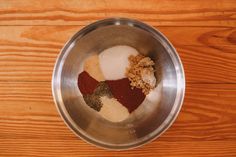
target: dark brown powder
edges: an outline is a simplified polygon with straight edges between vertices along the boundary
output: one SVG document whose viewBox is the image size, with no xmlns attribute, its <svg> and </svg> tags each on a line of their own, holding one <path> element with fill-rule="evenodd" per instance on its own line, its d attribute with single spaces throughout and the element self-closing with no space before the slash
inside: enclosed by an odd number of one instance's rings
<svg viewBox="0 0 236 157">
<path fill-rule="evenodd" d="M 127 108 L 130 113 L 132 112 L 139 107 L 140 104 L 144 101 L 145 97 L 145 96 L 142 91 L 143 90 L 135 87 L 132 88 L 130 85 L 130 82 L 128 78 L 122 78 L 124 79 L 116 80 L 110 80 L 105 82 L 108 84 L 113 96 L 124 106 Z"/>
<path fill-rule="evenodd" d="M 95 90 L 99 83 L 99 82 L 92 77 L 85 71 L 83 71 L 83 72 L 79 74 L 78 79 L 78 86 L 80 90 L 83 95 L 92 94 L 94 90 Z"/>
</svg>

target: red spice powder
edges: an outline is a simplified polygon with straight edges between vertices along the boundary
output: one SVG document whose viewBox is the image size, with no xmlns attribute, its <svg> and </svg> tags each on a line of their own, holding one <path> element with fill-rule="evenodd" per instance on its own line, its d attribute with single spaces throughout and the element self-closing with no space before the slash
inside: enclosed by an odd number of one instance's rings
<svg viewBox="0 0 236 157">
<path fill-rule="evenodd" d="M 99 83 L 99 82 L 92 77 L 85 71 L 83 71 L 83 72 L 79 74 L 78 81 L 78 86 L 80 90 L 83 95 L 92 94 L 94 90 L 95 90 Z"/>
<path fill-rule="evenodd" d="M 105 81 L 108 85 L 109 86 L 111 91 L 113 95 L 121 104 L 127 108 L 130 113 L 136 109 L 142 103 L 145 98 L 145 96 L 142 91 L 142 90 L 138 88 L 134 88 L 132 89 L 130 85 L 130 82 L 128 78 L 123 78 L 125 79 L 113 80 L 109 80 Z"/>
</svg>

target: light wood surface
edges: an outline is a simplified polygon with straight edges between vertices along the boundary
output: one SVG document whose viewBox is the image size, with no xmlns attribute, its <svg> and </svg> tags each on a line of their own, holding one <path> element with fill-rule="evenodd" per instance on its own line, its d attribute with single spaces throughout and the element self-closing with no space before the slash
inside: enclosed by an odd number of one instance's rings
<svg viewBox="0 0 236 157">
<path fill-rule="evenodd" d="M 100 0 L 66 0 L 62 1 L 28 0 L 0 0 L 0 156 L 4 157 L 9 156 L 39 157 L 54 156 L 58 157 L 67 156 L 179 156 L 206 156 L 215 157 L 236 156 L 236 0 L 167 0 L 163 1 L 155 0 Z M 123 17 L 134 18 L 150 24 L 164 33 L 177 49 L 184 65 L 187 83 L 185 100 L 181 111 L 173 126 L 158 139 L 142 147 L 133 150 L 117 152 L 104 150 L 90 145 L 78 138 L 66 127 L 55 108 L 51 93 L 51 79 L 53 67 L 57 56 L 66 41 L 76 32 L 86 25 L 97 20 L 108 17 Z"/>
</svg>

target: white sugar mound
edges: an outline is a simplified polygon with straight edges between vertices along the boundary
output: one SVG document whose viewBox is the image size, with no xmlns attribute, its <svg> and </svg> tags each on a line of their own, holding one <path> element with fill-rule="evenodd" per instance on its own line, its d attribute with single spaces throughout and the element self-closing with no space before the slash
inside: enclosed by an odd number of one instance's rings
<svg viewBox="0 0 236 157">
<path fill-rule="evenodd" d="M 138 54 L 137 50 L 132 47 L 124 45 L 119 45 L 103 50 L 99 56 L 99 61 L 101 70 L 106 80 L 114 80 L 121 79 L 126 77 L 125 75 L 126 69 L 129 65 L 129 61 L 128 58 L 130 55 L 134 55 L 134 56 L 138 55 Z"/>
</svg>

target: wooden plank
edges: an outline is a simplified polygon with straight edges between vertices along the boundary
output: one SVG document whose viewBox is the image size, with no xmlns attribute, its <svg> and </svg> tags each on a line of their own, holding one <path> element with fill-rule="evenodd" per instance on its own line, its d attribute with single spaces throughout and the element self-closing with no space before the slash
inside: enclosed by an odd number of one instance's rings
<svg viewBox="0 0 236 157">
<path fill-rule="evenodd" d="M 236 62 L 235 58 L 236 56 L 236 52 L 235 54 L 236 47 L 222 47 L 221 49 L 215 48 L 205 47 L 191 46 L 187 46 L 179 47 L 181 46 L 176 46 L 176 48 L 179 53 L 183 63 L 185 71 L 186 78 L 186 82 L 189 83 L 235 83 L 236 73 L 235 74 L 236 66 Z"/>
<path fill-rule="evenodd" d="M 1 131 L 0 141 L 1 145 L 0 150 L 0 156 L 34 156 L 110 156 L 115 152 L 102 150 L 90 145 L 78 138 L 65 126 L 57 113 L 54 105 L 52 99 L 50 87 L 50 83 L 38 82 L 4 82 L 0 84 L 0 97 L 1 101 L 0 108 L 0 133 Z M 235 99 L 236 91 L 236 85 L 232 84 L 192 84 L 187 86 L 186 97 L 185 102 L 178 118 L 171 128 L 157 140 L 143 147 L 134 150 L 119 152 L 116 153 L 117 156 L 125 156 L 135 154 L 135 156 L 150 156 L 154 155 L 167 156 L 222 156 L 234 156 L 236 153 L 236 126 L 235 122 L 236 108 Z"/>
<path fill-rule="evenodd" d="M 186 77 L 186 81 L 189 83 L 195 83 L 199 82 L 202 83 L 236 83 L 236 59 L 235 48 L 222 48 L 222 50 L 217 50 L 213 48 L 190 46 L 176 46 L 177 50 L 180 55 L 184 65 Z M 52 72 L 57 55 L 59 51 L 48 52 L 42 51 L 38 52 L 34 50 L 27 52 L 25 52 L 23 47 L 20 47 L 15 50 L 8 49 L 7 52 L 0 53 L 0 81 L 51 81 Z M 17 52 L 19 48 L 21 52 Z"/>
<path fill-rule="evenodd" d="M 61 139 L 66 140 L 77 140 L 70 130 L 66 126 L 61 119 L 58 114 L 51 95 L 51 86 L 49 82 L 0 82 L 0 98 L 1 102 L 0 107 L 0 141 L 3 141 L 13 139 L 18 140 L 23 139 L 30 140 L 35 139 L 44 140 L 48 139 L 57 140 Z M 161 141 L 172 142 L 181 141 L 179 142 L 195 141 L 236 141 L 236 124 L 234 123 L 236 119 L 236 103 L 235 105 L 236 97 L 236 84 L 188 84 L 186 90 L 186 95 L 183 107 L 174 125 L 164 134 L 158 139 Z M 54 132 L 51 134 L 47 134 L 50 132 Z"/>
<path fill-rule="evenodd" d="M 94 156 L 94 157 L 129 156 L 141 157 L 146 156 L 161 156 L 173 157 L 177 156 L 184 157 L 197 157 L 201 156 L 214 157 L 234 157 L 236 153 L 235 146 L 235 141 L 201 141 L 182 142 L 178 141 L 170 142 L 156 141 L 143 147 L 132 150 L 124 151 L 109 151 L 94 147 L 80 140 L 63 140 L 65 139 L 57 140 L 46 139 L 42 140 L 36 139 L 29 140 L 21 139 L 17 140 L 11 139 L 1 141 L 2 146 L 0 149 L 0 155 L 5 157 L 12 156 L 37 157 L 45 157 L 49 156 L 54 157 L 61 157 L 65 156 L 76 157 L 89 157 Z"/>
<path fill-rule="evenodd" d="M 81 28 L 76 26 L 12 26 L 10 27 L 0 27 L 0 81 L 51 81 L 51 79 L 53 68 L 56 58 L 64 44 L 73 34 Z M 210 28 L 200 27 L 178 27 L 178 31 L 173 27 L 158 27 L 174 44 L 182 59 L 184 66 L 188 83 L 194 83 L 198 82 L 205 83 L 236 83 L 236 45 L 236 28 L 218 28 L 214 27 Z"/>
<path fill-rule="evenodd" d="M 56 2 L 54 1 L 48 1 L 40 0 L 36 1 L 32 0 L 25 0 L 21 1 L 13 0 L 10 1 L 0 0 L 0 25 L 84 25 L 100 19 L 111 17 L 126 17 L 140 20 L 156 26 L 226 26 L 235 27 L 236 23 L 235 15 L 236 11 L 235 0 L 213 0 L 210 2 L 202 0 L 198 1 L 192 0 L 174 0 L 176 1 L 168 0 L 165 1 L 151 0 L 144 1 L 140 0 L 135 0 L 125 1 L 127 0 L 111 1 L 105 0 L 101 1 L 91 0 L 81 1 L 71 0 L 73 1 L 61 0 Z"/>
<path fill-rule="evenodd" d="M 22 156 L 26 157 L 53 156 L 127 156 L 201 156 L 217 157 L 226 156 L 236 156 L 236 71 L 236 0 L 213 0 L 209 1 L 203 0 L 168 0 L 164 1 L 154 0 L 125 0 L 113 1 L 105 0 L 101 1 L 93 0 L 80 1 L 76 0 L 39 1 L 29 0 L 0 0 L 0 156 Z M 183 107 L 175 123 L 158 139 L 140 148 L 133 150 L 116 152 L 103 150 L 90 145 L 75 136 L 65 125 L 57 112 L 51 93 L 51 75 L 56 58 L 65 42 L 76 32 L 86 25 L 97 20 L 111 17 L 124 17 L 137 19 L 154 26 L 166 35 L 176 48 L 183 62 L 187 79 L 186 95 Z"/>
<path fill-rule="evenodd" d="M 62 47 L 63 44 L 78 31 L 82 29 L 85 26 L 7 26 L 9 27 L 4 26 L 0 26 L 0 40 L 1 46 L 7 47 L 8 46 L 21 46 L 35 48 L 35 50 L 50 50 L 57 50 Z M 161 31 L 174 45 L 189 46 L 209 46 L 213 47 L 232 46 L 236 44 L 236 28 L 226 27 L 188 27 L 180 26 L 182 27 L 160 26 L 156 26 L 155 28 Z"/>
</svg>

